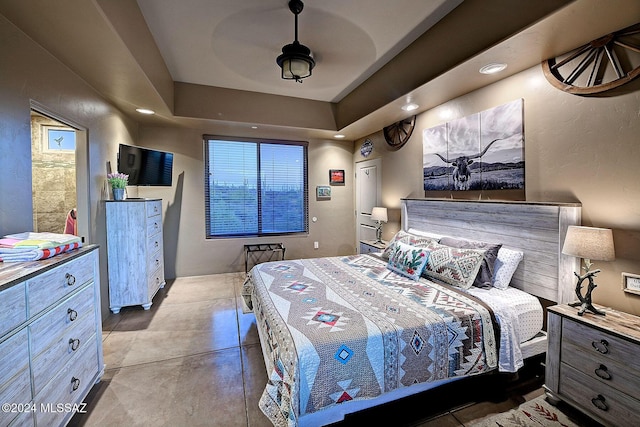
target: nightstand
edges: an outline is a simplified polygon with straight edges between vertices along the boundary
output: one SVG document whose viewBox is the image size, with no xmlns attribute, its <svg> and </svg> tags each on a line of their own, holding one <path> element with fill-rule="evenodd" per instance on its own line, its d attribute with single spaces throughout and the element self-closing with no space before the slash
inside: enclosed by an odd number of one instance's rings
<svg viewBox="0 0 640 427">
<path fill-rule="evenodd" d="M 548 308 L 548 347 L 546 361 L 545 383 L 544 387 L 551 401 L 560 399 L 582 411 L 604 425 L 619 426 L 640 426 L 640 357 L 640 318 L 632 315 L 607 308 L 597 307 L 605 312 L 605 317 L 586 313 L 582 316 L 578 316 L 577 309 L 566 305 L 558 305 Z"/>
<path fill-rule="evenodd" d="M 389 243 L 385 241 L 379 242 L 374 241 L 376 240 L 361 240 L 360 243 L 360 254 L 365 254 L 373 252 L 379 252 L 384 250 Z"/>
</svg>

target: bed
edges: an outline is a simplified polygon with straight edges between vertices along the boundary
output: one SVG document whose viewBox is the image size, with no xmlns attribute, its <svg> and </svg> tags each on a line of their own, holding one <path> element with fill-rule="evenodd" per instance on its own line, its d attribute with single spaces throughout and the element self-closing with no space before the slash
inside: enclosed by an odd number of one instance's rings
<svg viewBox="0 0 640 427">
<path fill-rule="evenodd" d="M 255 265 L 243 286 L 243 296 L 248 310 L 254 311 L 269 381 L 258 406 L 275 425 L 299 426 L 328 424 L 343 419 L 346 414 L 430 389 L 461 378 L 495 372 L 513 372 L 521 368 L 523 359 L 546 352 L 546 335 L 541 331 L 543 314 L 538 298 L 560 303 L 573 301 L 573 271 L 577 271 L 577 260 L 560 252 L 568 225 L 580 225 L 580 204 L 474 201 L 439 199 L 402 199 L 402 228 L 383 253 L 271 262 Z M 497 257 L 491 274 L 493 286 L 479 280 L 491 250 Z M 482 242 L 483 248 L 463 246 L 470 242 Z M 514 263 L 508 258 L 516 254 L 520 259 Z"/>
</svg>

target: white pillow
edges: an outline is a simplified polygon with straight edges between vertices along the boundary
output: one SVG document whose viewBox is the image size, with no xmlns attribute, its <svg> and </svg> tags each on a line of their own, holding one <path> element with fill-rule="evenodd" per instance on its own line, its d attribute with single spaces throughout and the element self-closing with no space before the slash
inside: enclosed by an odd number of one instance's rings
<svg viewBox="0 0 640 427">
<path fill-rule="evenodd" d="M 494 267 L 495 270 L 493 279 L 492 286 L 501 289 L 506 289 L 510 284 L 512 277 L 524 255 L 521 251 L 507 249 L 503 247 L 501 247 L 498 252 L 497 258 Z"/>
</svg>

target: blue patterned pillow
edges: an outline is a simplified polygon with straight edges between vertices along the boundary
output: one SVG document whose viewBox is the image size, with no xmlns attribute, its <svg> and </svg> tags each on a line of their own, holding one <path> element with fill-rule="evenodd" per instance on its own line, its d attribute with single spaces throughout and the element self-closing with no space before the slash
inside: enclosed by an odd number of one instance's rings
<svg viewBox="0 0 640 427">
<path fill-rule="evenodd" d="M 398 241 L 394 243 L 389 255 L 388 268 L 393 271 L 414 280 L 418 280 L 423 271 L 429 257 L 429 251 L 423 248 L 418 248 Z"/>
<path fill-rule="evenodd" d="M 466 289 L 470 288 L 473 284 L 484 259 L 485 250 L 473 249 L 456 248 L 434 243 L 428 249 L 430 253 L 427 264 L 424 269 L 424 275 L 429 278 L 433 278 L 441 280 L 446 283 Z"/>
</svg>

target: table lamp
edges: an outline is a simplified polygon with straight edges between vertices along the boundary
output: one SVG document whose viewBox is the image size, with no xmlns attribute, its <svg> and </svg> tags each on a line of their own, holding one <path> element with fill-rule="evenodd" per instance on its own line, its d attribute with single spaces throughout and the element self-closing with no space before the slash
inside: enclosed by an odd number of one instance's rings
<svg viewBox="0 0 640 427">
<path fill-rule="evenodd" d="M 371 219 L 377 223 L 376 230 L 376 243 L 382 243 L 381 237 L 382 233 L 382 222 L 387 222 L 388 220 L 387 212 L 387 208 L 383 207 L 373 207 L 371 214 Z"/>
<path fill-rule="evenodd" d="M 575 291 L 579 301 L 568 305 L 581 308 L 577 314 L 581 316 L 588 310 L 595 314 L 605 315 L 605 313 L 594 308 L 592 304 L 591 296 L 593 289 L 598 286 L 594 283 L 594 276 L 602 270 L 599 269 L 591 270 L 592 260 L 603 261 L 611 261 L 615 259 L 615 255 L 612 230 L 610 229 L 580 226 L 569 226 L 567 231 L 565 240 L 562 251 L 562 254 L 583 258 L 585 266 L 585 275 L 579 275 L 578 272 L 574 272 L 578 280 Z M 587 279 L 589 283 L 585 296 L 582 295 L 582 282 Z"/>
</svg>

